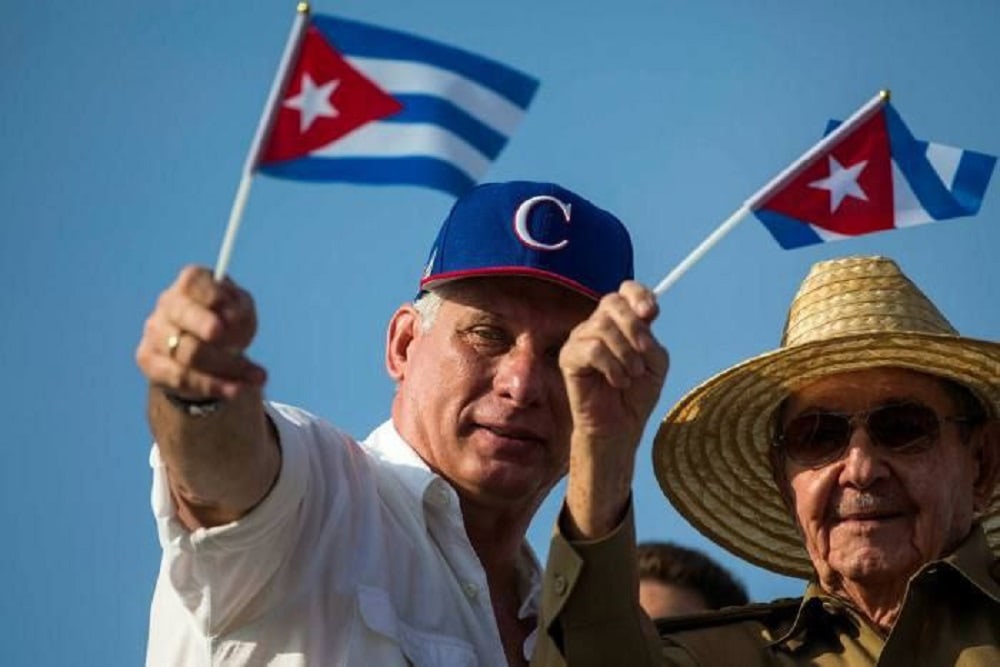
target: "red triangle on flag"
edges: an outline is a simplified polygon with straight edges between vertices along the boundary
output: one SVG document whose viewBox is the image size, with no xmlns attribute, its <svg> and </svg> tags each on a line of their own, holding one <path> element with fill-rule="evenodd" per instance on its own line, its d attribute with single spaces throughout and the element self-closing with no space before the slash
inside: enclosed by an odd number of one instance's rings
<svg viewBox="0 0 1000 667">
<path fill-rule="evenodd" d="M 336 140 L 363 125 L 398 112 L 403 108 L 401 103 L 348 63 L 323 36 L 315 26 L 309 26 L 304 35 L 297 61 L 290 71 L 285 89 L 277 104 L 276 115 L 260 163 L 269 163 L 299 158 Z"/>
<path fill-rule="evenodd" d="M 775 194 L 758 206 L 836 233 L 850 236 L 894 228 L 894 208 L 891 151 L 884 113 L 880 111 L 860 125 L 832 147 Z"/>
</svg>

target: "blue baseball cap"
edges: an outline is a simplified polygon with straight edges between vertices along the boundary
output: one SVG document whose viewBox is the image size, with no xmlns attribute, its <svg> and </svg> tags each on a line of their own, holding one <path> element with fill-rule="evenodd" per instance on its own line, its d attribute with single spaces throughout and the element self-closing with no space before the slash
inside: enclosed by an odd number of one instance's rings
<svg viewBox="0 0 1000 667">
<path fill-rule="evenodd" d="M 481 184 L 458 199 L 444 222 L 429 255 L 420 285 L 421 290 L 428 290 L 449 281 L 471 277 L 520 276 L 549 280 L 594 299 L 617 290 L 624 280 L 633 278 L 633 249 L 628 231 L 617 217 L 555 183 L 519 182 Z"/>
</svg>

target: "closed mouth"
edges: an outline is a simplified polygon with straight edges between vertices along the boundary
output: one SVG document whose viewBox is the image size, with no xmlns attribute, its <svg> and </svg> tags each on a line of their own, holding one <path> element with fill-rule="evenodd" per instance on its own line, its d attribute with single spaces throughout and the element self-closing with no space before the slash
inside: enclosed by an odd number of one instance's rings
<svg viewBox="0 0 1000 667">
<path fill-rule="evenodd" d="M 523 428 L 500 425 L 478 424 L 479 427 L 501 438 L 511 440 L 517 440 L 538 443 L 545 441 L 542 437 L 532 430 Z"/>
<path fill-rule="evenodd" d="M 843 514 L 836 514 L 833 518 L 834 522 L 838 523 L 855 522 L 859 523 L 866 522 L 883 522 L 904 517 L 906 513 L 902 511 L 890 510 L 883 510 L 879 511 L 875 511 L 859 512 Z"/>
<path fill-rule="evenodd" d="M 878 514 L 848 515 L 840 518 L 841 521 L 881 521 L 901 517 L 902 513 L 880 513 Z"/>
</svg>

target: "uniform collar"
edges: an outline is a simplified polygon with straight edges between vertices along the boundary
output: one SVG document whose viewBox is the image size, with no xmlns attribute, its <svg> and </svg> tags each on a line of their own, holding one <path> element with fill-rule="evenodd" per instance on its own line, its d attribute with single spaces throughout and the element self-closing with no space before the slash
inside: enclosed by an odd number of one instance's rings
<svg viewBox="0 0 1000 667">
<path fill-rule="evenodd" d="M 847 607 L 843 602 L 826 594 L 815 581 L 810 581 L 807 586 L 794 621 L 786 631 L 779 634 L 769 645 L 776 646 L 782 645 L 793 652 L 809 641 L 809 633 L 822 628 L 826 633 L 833 623 L 845 622 L 850 616 Z"/>
<path fill-rule="evenodd" d="M 1000 603 L 1000 560 L 991 550 L 982 525 L 976 524 L 968 536 L 955 551 L 940 561 L 928 564 L 922 568 L 915 578 L 935 573 L 939 567 L 948 567 L 956 572 L 995 603 Z"/>
</svg>

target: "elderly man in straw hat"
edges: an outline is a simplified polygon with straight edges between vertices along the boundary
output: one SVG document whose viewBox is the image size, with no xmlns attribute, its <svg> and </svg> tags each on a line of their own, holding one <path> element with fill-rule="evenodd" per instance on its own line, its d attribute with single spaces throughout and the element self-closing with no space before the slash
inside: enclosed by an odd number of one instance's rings
<svg viewBox="0 0 1000 667">
<path fill-rule="evenodd" d="M 560 357 L 565 377 L 590 377 L 591 394 L 570 393 L 575 423 L 566 503 L 551 547 L 544 591 L 541 630 L 534 665 L 1000 665 L 1000 491 L 1000 343 L 963 338 L 890 259 L 855 257 L 818 263 L 803 283 L 791 307 L 781 348 L 741 363 L 695 388 L 668 413 L 654 441 L 654 464 L 660 484 L 673 505 L 701 531 L 738 556 L 776 572 L 809 580 L 802 598 L 660 621 L 657 632 L 638 608 L 630 488 L 635 448 L 650 407 L 611 400 L 645 378 L 640 368 L 651 348 L 629 311 L 578 326 Z"/>
</svg>

